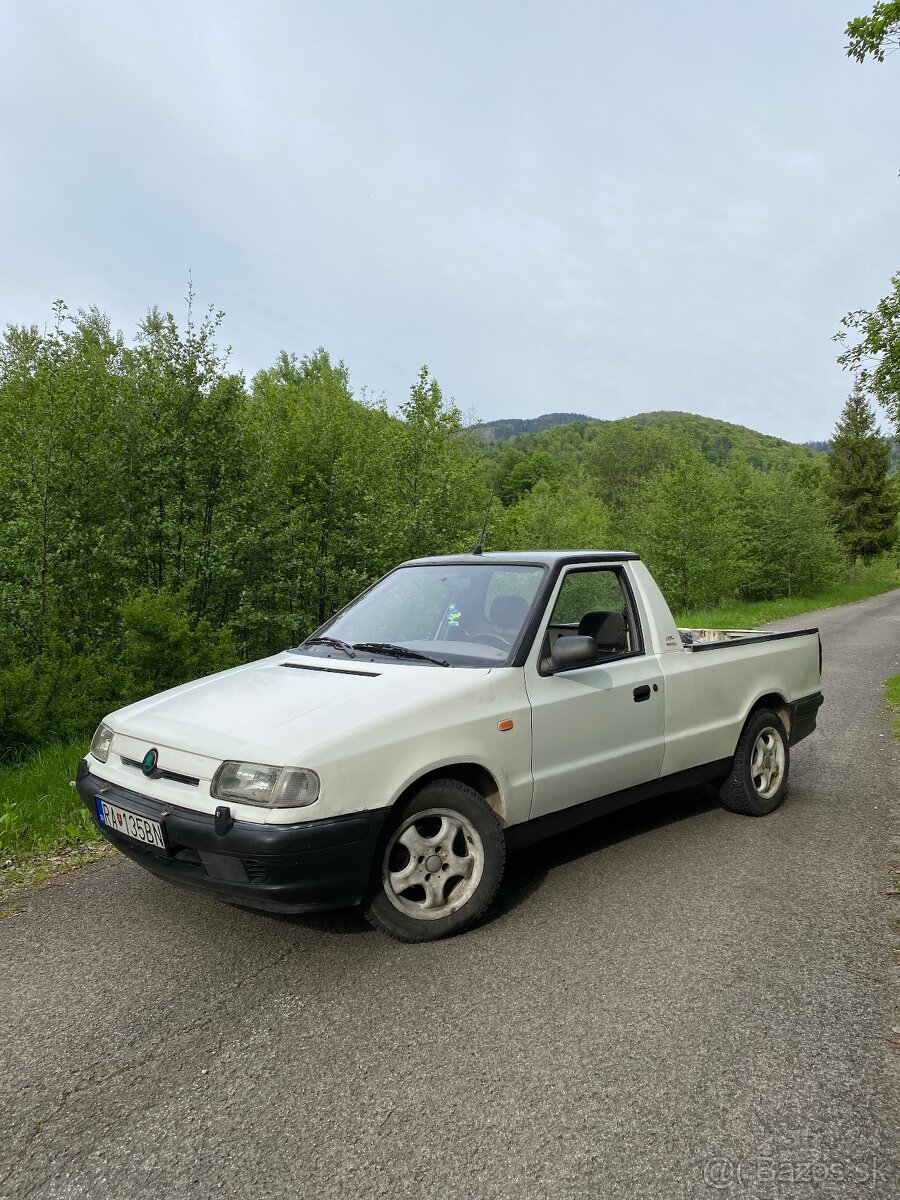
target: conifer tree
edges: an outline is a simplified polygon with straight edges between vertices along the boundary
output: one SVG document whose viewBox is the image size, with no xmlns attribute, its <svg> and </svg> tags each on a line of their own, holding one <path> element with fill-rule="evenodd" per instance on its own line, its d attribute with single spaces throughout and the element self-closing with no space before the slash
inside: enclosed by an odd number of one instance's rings
<svg viewBox="0 0 900 1200">
<path fill-rule="evenodd" d="M 865 561 L 891 548 L 897 537 L 898 496 L 893 480 L 888 477 L 890 447 L 887 440 L 878 434 L 874 411 L 862 390 L 857 386 L 849 398 L 836 425 L 824 488 L 828 503 L 829 517 L 839 540 L 848 554 L 853 575 L 858 558 Z"/>
</svg>

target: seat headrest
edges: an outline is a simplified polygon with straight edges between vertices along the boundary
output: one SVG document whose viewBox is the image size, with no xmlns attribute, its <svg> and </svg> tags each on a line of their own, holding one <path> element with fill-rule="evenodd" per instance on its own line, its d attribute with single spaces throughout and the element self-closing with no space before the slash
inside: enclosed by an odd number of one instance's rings
<svg viewBox="0 0 900 1200">
<path fill-rule="evenodd" d="M 498 595 L 492 601 L 488 616 L 489 623 L 505 630 L 519 629 L 524 621 L 529 608 L 528 602 L 525 598 L 515 595 Z"/>
<path fill-rule="evenodd" d="M 578 635 L 593 637 L 599 646 L 625 647 L 625 641 L 626 625 L 624 617 L 621 612 L 593 611 L 583 615 L 579 623 Z"/>
</svg>

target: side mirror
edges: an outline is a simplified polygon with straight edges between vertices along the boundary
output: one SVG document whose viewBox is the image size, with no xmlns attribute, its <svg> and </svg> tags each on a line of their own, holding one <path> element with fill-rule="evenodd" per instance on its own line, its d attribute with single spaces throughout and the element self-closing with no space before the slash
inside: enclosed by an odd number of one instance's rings
<svg viewBox="0 0 900 1200">
<path fill-rule="evenodd" d="M 598 657 L 598 649 L 596 641 L 591 636 L 577 635 L 560 637 L 554 643 L 550 657 L 551 664 L 554 671 L 565 670 L 592 665 Z"/>
</svg>

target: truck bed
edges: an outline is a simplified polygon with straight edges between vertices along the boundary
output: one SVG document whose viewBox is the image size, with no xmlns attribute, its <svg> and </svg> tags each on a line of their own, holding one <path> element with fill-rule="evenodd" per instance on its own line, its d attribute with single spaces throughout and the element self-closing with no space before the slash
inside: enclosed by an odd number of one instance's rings
<svg viewBox="0 0 900 1200">
<path fill-rule="evenodd" d="M 685 648 L 693 652 L 721 648 L 729 645 L 758 643 L 800 637 L 818 633 L 818 629 L 814 627 L 799 630 L 785 631 L 765 631 L 757 629 L 743 630 L 738 629 L 684 628 L 679 627 L 678 631 Z"/>
</svg>

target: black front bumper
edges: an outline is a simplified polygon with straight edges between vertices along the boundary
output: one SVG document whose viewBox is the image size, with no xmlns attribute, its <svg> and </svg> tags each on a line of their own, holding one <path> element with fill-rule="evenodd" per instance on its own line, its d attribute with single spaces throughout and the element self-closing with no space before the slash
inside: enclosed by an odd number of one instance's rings
<svg viewBox="0 0 900 1200">
<path fill-rule="evenodd" d="M 80 761 L 75 783 L 98 831 L 121 852 L 167 882 L 203 891 L 227 901 L 274 912 L 291 913 L 349 906 L 359 903 L 368 884 L 375 850 L 388 812 L 387 808 L 287 826 L 264 825 L 237 821 L 223 834 L 216 833 L 214 816 L 163 803 L 92 776 L 87 760 Z M 162 824 L 168 851 L 143 844 L 112 830 L 98 820 L 96 801 L 101 794 L 106 801 Z"/>
</svg>

